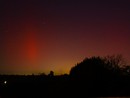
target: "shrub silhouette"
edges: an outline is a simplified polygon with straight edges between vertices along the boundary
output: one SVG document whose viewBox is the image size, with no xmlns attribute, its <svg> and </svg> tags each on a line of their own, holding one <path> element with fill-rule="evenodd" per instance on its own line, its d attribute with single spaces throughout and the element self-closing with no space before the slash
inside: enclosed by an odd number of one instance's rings
<svg viewBox="0 0 130 98">
<path fill-rule="evenodd" d="M 123 62 L 121 57 L 118 55 L 116 56 L 112 55 L 114 56 L 100 57 L 93 57 L 84 59 L 83 61 L 79 63 L 75 66 L 71 68 L 70 72 L 70 76 L 73 82 L 76 82 L 73 87 L 78 86 L 80 89 L 85 88 L 89 95 L 90 94 L 102 95 L 102 93 L 108 95 L 110 93 L 114 95 L 118 94 L 121 90 L 122 89 L 119 89 L 123 82 L 122 73 L 122 68 L 119 66 L 123 66 L 124 63 L 121 62 Z M 114 89 L 111 89 L 112 88 Z"/>
<path fill-rule="evenodd" d="M 88 78 L 89 76 L 89 78 L 92 77 L 93 77 L 98 74 L 102 72 L 103 70 L 104 72 L 104 68 L 103 64 L 104 66 L 104 61 L 99 57 L 91 57 L 93 58 L 88 58 L 84 59 L 81 63 L 77 64 L 76 66 L 71 69 L 70 74 L 71 75 L 75 77 L 76 75 L 76 77 L 80 77 L 80 78 L 85 76 L 86 77 Z"/>
<path fill-rule="evenodd" d="M 51 72 L 47 75 L 51 77 L 54 76 L 54 72 L 53 71 L 49 71 Z"/>
<path fill-rule="evenodd" d="M 83 78 L 87 77 L 85 78 L 96 77 L 94 78 L 99 77 L 97 78 L 102 77 L 110 77 L 110 75 L 112 75 L 111 77 L 115 75 L 117 75 L 121 73 L 121 67 L 119 66 L 124 66 L 122 62 L 123 62 L 123 59 L 118 55 L 116 56 L 112 55 L 114 56 L 100 57 L 93 57 L 84 59 L 81 63 L 79 63 L 75 66 L 71 68 L 70 75 L 74 77 L 78 77 L 80 78 L 85 77 Z"/>
</svg>

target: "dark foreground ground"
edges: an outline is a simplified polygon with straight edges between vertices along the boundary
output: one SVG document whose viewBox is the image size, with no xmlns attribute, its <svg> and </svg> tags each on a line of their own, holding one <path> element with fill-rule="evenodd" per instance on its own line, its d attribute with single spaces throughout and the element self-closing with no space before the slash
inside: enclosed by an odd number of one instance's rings
<svg viewBox="0 0 130 98">
<path fill-rule="evenodd" d="M 97 81 L 96 80 L 92 82 L 93 81 L 86 80 L 74 79 L 67 75 L 59 76 L 36 76 L 32 75 L 28 76 L 8 76 L 2 75 L 4 76 L 0 76 L 0 98 L 77 98 L 96 97 L 100 97 L 119 96 L 130 96 L 130 82 L 127 81 L 126 82 L 124 78 L 122 81 L 100 81 L 100 83 Z M 111 84 L 114 83 L 114 85 Z"/>
</svg>

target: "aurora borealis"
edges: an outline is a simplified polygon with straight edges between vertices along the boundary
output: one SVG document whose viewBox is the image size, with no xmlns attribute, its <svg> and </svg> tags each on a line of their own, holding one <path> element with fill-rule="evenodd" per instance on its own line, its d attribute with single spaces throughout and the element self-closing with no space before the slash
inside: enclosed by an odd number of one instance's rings
<svg viewBox="0 0 130 98">
<path fill-rule="evenodd" d="M 103 56 L 115 54 L 122 54 L 129 64 L 130 60 L 130 4 L 130 0 L 93 0 L 89 1 L 75 0 L 0 0 L 0 13 L 1 11 L 0 20 L 0 41 L 0 74 L 27 74 L 43 72 L 48 73 L 51 69 L 57 74 L 68 73 L 71 67 L 75 65 L 78 62 L 82 61 L 85 57 L 96 56 Z"/>
</svg>

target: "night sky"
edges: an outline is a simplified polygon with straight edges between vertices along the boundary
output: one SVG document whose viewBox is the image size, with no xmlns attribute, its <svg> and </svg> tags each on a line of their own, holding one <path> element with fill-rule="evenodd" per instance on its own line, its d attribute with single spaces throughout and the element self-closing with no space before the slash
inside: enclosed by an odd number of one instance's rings
<svg viewBox="0 0 130 98">
<path fill-rule="evenodd" d="M 47 73 L 51 70 L 58 74 L 68 73 L 71 67 L 75 65 L 78 62 L 82 61 L 85 57 L 98 56 L 103 56 L 115 54 L 122 54 L 128 63 L 130 63 L 130 0 L 88 0 L 84 1 L 80 0 L 0 0 L 0 74 L 27 74 L 43 72 Z"/>
</svg>

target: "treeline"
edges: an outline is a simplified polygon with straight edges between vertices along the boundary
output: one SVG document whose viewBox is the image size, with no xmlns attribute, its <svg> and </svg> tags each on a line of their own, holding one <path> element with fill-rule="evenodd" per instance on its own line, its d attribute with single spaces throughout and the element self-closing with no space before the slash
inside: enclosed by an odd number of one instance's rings
<svg viewBox="0 0 130 98">
<path fill-rule="evenodd" d="M 126 64 L 125 60 L 124 59 L 121 55 L 111 55 L 113 56 L 99 57 L 93 57 L 84 59 L 83 61 L 77 64 L 73 67 L 71 68 L 70 73 L 70 79 L 75 83 L 73 84 L 72 84 L 74 88 L 78 87 L 80 90 L 74 92 L 78 92 L 77 93 L 81 91 L 81 92 L 86 92 L 83 94 L 87 95 L 86 94 L 90 95 L 93 94 L 97 96 L 130 96 L 130 89 L 129 91 L 130 85 L 130 66 Z M 85 88 L 85 91 L 84 90 Z"/>
<path fill-rule="evenodd" d="M 53 71 L 52 71 L 47 75 L 43 73 L 41 73 L 38 75 L 33 75 L 35 74 L 29 75 L 0 75 L 0 95 L 4 98 L 9 98 L 9 96 L 13 97 L 14 98 L 28 98 L 26 97 L 33 98 L 43 98 L 45 97 L 50 98 L 54 97 L 61 98 L 73 98 L 78 97 L 80 98 L 85 96 L 86 97 L 96 97 L 117 96 L 130 96 L 130 89 L 129 91 L 130 85 L 130 66 L 126 64 L 125 60 L 124 59 L 121 55 L 111 55 L 113 56 L 108 56 L 104 57 L 94 56 L 89 58 L 85 58 L 82 62 L 78 63 L 73 67 L 71 69 L 69 74 L 55 76 Z"/>
</svg>

